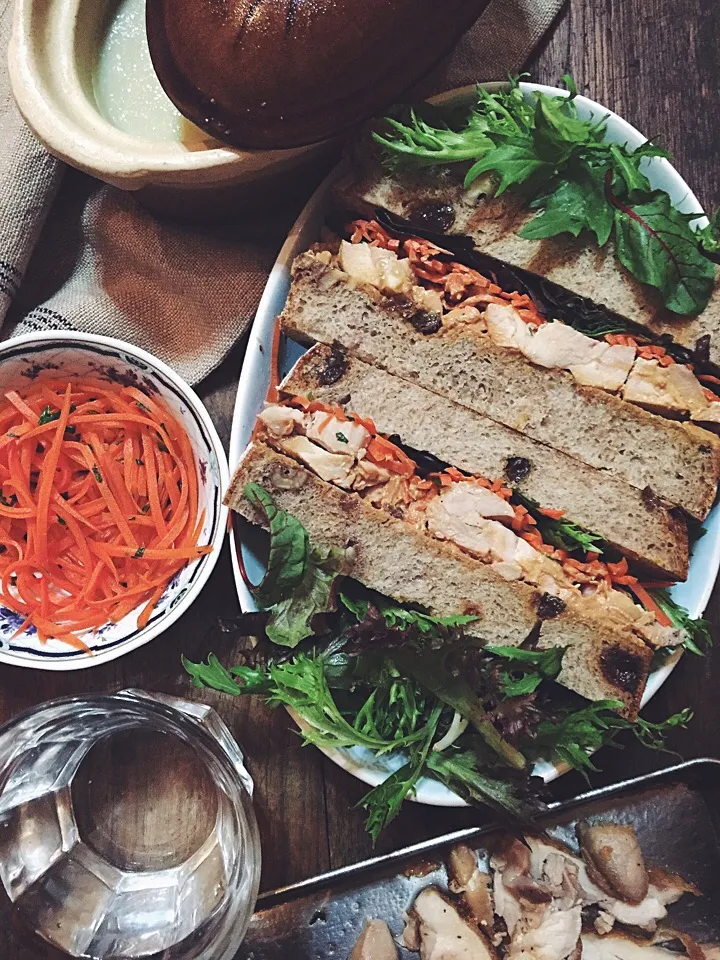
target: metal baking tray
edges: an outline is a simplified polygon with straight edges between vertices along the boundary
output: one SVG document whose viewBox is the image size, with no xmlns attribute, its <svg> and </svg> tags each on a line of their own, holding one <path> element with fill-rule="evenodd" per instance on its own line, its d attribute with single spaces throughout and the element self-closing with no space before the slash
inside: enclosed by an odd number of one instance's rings
<svg viewBox="0 0 720 960">
<path fill-rule="evenodd" d="M 346 960 L 368 919 L 385 919 L 396 937 L 403 929 L 403 914 L 419 890 L 432 883 L 446 888 L 445 856 L 459 840 L 479 851 L 499 827 L 492 826 L 462 830 L 262 895 L 245 942 L 235 960 Z M 574 835 L 575 822 L 588 818 L 634 825 L 648 864 L 665 868 L 696 884 L 704 895 L 700 898 L 686 897 L 669 909 L 669 923 L 703 943 L 720 942 L 720 759 L 696 759 L 614 785 L 590 791 L 571 800 L 551 804 L 538 824 L 560 840 Z M 402 960 L 417 960 L 417 955 L 401 949 Z"/>
</svg>

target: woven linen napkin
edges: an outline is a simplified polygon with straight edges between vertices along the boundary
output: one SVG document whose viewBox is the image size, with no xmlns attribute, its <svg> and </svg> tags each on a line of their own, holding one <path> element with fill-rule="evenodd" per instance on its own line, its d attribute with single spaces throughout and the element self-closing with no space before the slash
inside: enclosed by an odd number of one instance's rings
<svg viewBox="0 0 720 960">
<path fill-rule="evenodd" d="M 92 332 L 128 340 L 166 361 L 191 383 L 197 383 L 219 363 L 250 324 L 273 260 L 298 209 L 289 209 L 270 215 L 252 215 L 232 227 L 197 227 L 159 219 L 138 204 L 131 194 L 99 183 L 53 160 L 28 132 L 12 101 L 4 57 L 0 67 L 0 325 L 5 321 L 2 336 L 52 329 Z M 558 13 L 564 0 L 491 0 L 474 26 L 461 40 L 452 56 L 421 85 L 422 95 L 480 80 L 502 79 L 521 68 Z M 13 0 L 0 0 L 0 50 L 7 49 Z"/>
</svg>

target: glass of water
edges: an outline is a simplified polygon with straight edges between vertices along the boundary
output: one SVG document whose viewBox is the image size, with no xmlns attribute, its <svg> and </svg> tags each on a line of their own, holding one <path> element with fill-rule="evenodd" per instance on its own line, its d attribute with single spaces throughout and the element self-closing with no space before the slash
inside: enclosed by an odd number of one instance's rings
<svg viewBox="0 0 720 960">
<path fill-rule="evenodd" d="M 218 715 L 209 707 L 159 695 L 130 690 L 114 695 L 55 700 L 18 717 L 0 729 L 0 876 L 12 922 L 48 949 L 48 955 L 96 960 L 229 960 L 239 948 L 254 908 L 260 877 L 260 844 L 252 802 L 252 782 L 244 767 L 242 753 Z"/>
</svg>

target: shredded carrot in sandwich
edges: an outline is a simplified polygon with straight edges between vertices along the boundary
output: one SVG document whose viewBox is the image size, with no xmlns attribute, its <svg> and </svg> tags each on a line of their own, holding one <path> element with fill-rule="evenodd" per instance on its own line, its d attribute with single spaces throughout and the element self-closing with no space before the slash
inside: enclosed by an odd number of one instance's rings
<svg viewBox="0 0 720 960">
<path fill-rule="evenodd" d="M 654 360 L 658 362 L 660 366 L 667 367 L 677 362 L 674 359 L 663 346 L 646 343 L 639 343 L 637 339 L 627 334 L 605 334 L 605 341 L 611 345 L 619 345 L 632 347 L 640 358 L 647 360 Z"/>
<path fill-rule="evenodd" d="M 400 241 L 389 234 L 377 221 L 358 220 L 349 225 L 348 230 L 351 234 L 351 242 L 354 243 L 366 242 L 373 246 L 381 247 L 389 250 L 397 250 L 400 245 Z"/>
<path fill-rule="evenodd" d="M 189 562 L 213 550 L 198 543 L 205 516 L 198 513 L 198 484 L 195 459 L 188 436 L 163 403 L 138 389 L 88 377 L 66 382 L 53 379 L 34 382 L 20 390 L 9 390 L 0 400 L 0 603 L 24 618 L 16 634 L 34 626 L 42 643 L 53 637 L 83 651 L 89 649 L 79 634 L 119 620 L 139 607 L 138 627 L 144 627 L 172 577 Z"/>
<path fill-rule="evenodd" d="M 661 626 L 668 627 L 672 626 L 672 621 L 656 602 L 648 591 L 645 586 L 637 582 L 629 584 L 629 588 L 637 598 L 645 609 L 654 614 L 657 621 Z"/>
<path fill-rule="evenodd" d="M 376 464 L 381 465 L 391 472 L 406 477 L 415 475 L 416 465 L 401 449 L 377 433 L 370 441 L 366 449 L 367 459 Z"/>
<path fill-rule="evenodd" d="M 377 221 L 357 220 L 348 225 L 347 230 L 353 244 L 365 242 L 395 252 L 398 256 L 407 258 L 415 278 L 422 285 L 429 286 L 441 293 L 445 307 L 449 309 L 455 306 L 475 306 L 483 308 L 492 303 L 513 306 L 526 323 L 539 326 L 546 322 L 531 297 L 518 291 L 505 291 L 494 280 L 484 276 L 479 271 L 451 259 L 452 252 L 419 237 L 406 237 L 402 239 L 393 237 Z"/>
<path fill-rule="evenodd" d="M 523 505 L 513 505 L 514 516 L 511 522 L 511 528 L 517 533 L 530 531 L 532 527 L 537 525 L 537 522 Z M 533 545 L 538 546 L 543 544 L 542 538 L 537 533 L 540 543 L 533 543 Z"/>
<path fill-rule="evenodd" d="M 551 519 L 558 520 L 565 516 L 565 510 L 546 508 L 539 508 L 538 512 L 547 517 Z"/>
</svg>

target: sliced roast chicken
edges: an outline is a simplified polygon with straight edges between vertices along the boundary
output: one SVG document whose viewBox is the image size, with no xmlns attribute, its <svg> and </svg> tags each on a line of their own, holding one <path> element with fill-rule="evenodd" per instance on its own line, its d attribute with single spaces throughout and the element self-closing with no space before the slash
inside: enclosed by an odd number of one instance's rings
<svg viewBox="0 0 720 960">
<path fill-rule="evenodd" d="M 466 845 L 457 845 L 448 856 L 448 894 L 433 886 L 423 889 L 408 912 L 401 943 L 406 949 L 420 954 L 420 960 L 547 960 L 668 960 L 686 955 L 691 960 L 707 960 L 715 953 L 706 954 L 689 936 L 659 928 L 667 913 L 667 908 L 685 893 L 700 894 L 696 888 L 679 877 L 646 865 L 633 827 L 614 824 L 582 824 L 577 828 L 580 856 L 563 844 L 545 837 L 506 838 L 493 853 L 488 864 L 480 863 L 476 853 Z M 356 949 L 377 942 L 376 952 L 352 953 L 352 960 L 385 960 L 389 953 L 389 932 L 376 932 L 370 923 Z"/>
<path fill-rule="evenodd" d="M 698 892 L 680 878 L 646 866 L 633 827 L 605 824 L 593 826 L 584 825 L 579 828 L 582 857 L 578 857 L 565 846 L 545 839 L 528 837 L 524 843 L 518 840 L 509 841 L 493 856 L 495 910 L 504 922 L 511 942 L 509 956 L 531 956 L 540 960 L 566 960 L 573 957 L 579 941 L 583 911 L 593 907 L 593 927 L 600 936 L 610 933 L 618 924 L 653 933 L 667 914 L 667 906 L 676 901 L 686 892 Z M 538 953 L 535 947 L 539 936 L 550 930 L 562 931 L 553 935 L 554 951 Z"/>
<path fill-rule="evenodd" d="M 384 921 L 376 920 L 370 920 L 366 925 L 348 960 L 397 960 L 398 951 L 388 926 Z"/>
<path fill-rule="evenodd" d="M 440 890 L 432 886 L 421 891 L 409 912 L 403 943 L 410 949 L 419 951 L 420 960 L 498 960 L 498 956 L 491 942 L 479 929 L 472 919 L 464 917 Z"/>
</svg>

